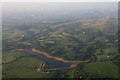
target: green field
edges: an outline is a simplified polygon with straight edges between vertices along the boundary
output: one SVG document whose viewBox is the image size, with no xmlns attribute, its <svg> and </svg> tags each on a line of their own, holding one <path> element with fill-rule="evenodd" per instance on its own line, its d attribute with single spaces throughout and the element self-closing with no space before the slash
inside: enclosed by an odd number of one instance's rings
<svg viewBox="0 0 120 80">
<path fill-rule="evenodd" d="M 109 48 L 107 49 L 96 49 L 95 53 L 93 54 L 97 55 L 104 54 L 108 54 L 109 55 L 118 53 L 118 49 L 113 48 Z"/>
<path fill-rule="evenodd" d="M 32 78 L 39 78 L 46 74 L 46 72 L 40 71 L 38 72 L 37 70 L 39 66 L 39 65 L 43 63 L 44 62 L 39 59 L 34 57 L 23 57 L 25 58 L 20 58 L 13 62 L 9 62 L 8 64 L 4 64 L 3 67 L 3 78 L 7 77 L 8 78 L 12 78 L 12 77 L 16 78 L 14 77 L 19 78 L 29 78 L 27 77 Z"/>
<path fill-rule="evenodd" d="M 98 76 L 108 78 L 117 78 L 118 76 L 118 66 L 114 64 L 111 62 L 93 62 L 95 63 L 90 63 L 83 66 L 83 71 L 87 72 L 85 73 L 89 73 L 89 74 Z"/>
<path fill-rule="evenodd" d="M 3 58 L 3 63 L 6 63 L 16 60 L 16 58 L 12 56 L 7 57 Z"/>
<path fill-rule="evenodd" d="M 97 55 L 97 61 L 104 61 L 114 59 L 114 57 L 117 55 Z"/>
<path fill-rule="evenodd" d="M 74 78 L 74 76 L 75 68 L 71 68 L 73 69 L 69 69 L 66 74 L 66 78 Z"/>
<path fill-rule="evenodd" d="M 105 55 L 106 54 L 114 54 L 118 53 L 118 49 L 111 48 L 109 49 L 103 49 Z"/>
</svg>

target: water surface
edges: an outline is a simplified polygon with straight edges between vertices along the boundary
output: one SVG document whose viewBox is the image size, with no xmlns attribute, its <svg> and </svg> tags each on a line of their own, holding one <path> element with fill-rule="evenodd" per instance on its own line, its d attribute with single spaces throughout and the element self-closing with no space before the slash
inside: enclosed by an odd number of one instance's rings
<svg viewBox="0 0 120 80">
<path fill-rule="evenodd" d="M 30 51 L 24 51 L 28 53 L 29 53 L 38 57 L 42 60 L 46 62 L 45 65 L 45 67 L 43 68 L 48 69 L 53 69 L 62 68 L 66 68 L 70 66 L 71 64 L 72 63 L 67 63 L 57 60 L 50 58 L 42 54 L 36 52 Z"/>
</svg>

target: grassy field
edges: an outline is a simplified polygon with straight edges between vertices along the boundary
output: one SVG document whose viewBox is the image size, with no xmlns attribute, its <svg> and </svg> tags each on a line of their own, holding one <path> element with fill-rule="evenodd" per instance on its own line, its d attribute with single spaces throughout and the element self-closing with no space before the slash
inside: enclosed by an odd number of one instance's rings
<svg viewBox="0 0 120 80">
<path fill-rule="evenodd" d="M 66 73 L 66 78 L 74 78 L 74 76 L 75 68 L 71 68 L 73 69 L 69 69 Z"/>
<path fill-rule="evenodd" d="M 118 49 L 114 49 L 110 48 L 112 49 L 103 49 L 105 55 L 106 54 L 113 54 L 118 53 Z"/>
<path fill-rule="evenodd" d="M 3 58 L 3 62 L 2 60 L 3 63 L 8 63 L 13 61 L 17 59 L 16 58 L 12 56 L 7 57 Z"/>
<path fill-rule="evenodd" d="M 95 54 L 94 52 L 95 55 L 106 54 L 111 55 L 109 54 L 114 54 L 118 53 L 118 49 L 110 48 L 106 49 L 96 49 Z"/>
<path fill-rule="evenodd" d="M 97 61 L 103 61 L 112 59 L 117 55 L 97 55 Z"/>
<path fill-rule="evenodd" d="M 101 77 L 110 78 L 117 78 L 118 76 L 118 66 L 117 66 L 111 62 L 93 62 L 95 63 L 90 63 L 83 66 L 83 72 L 84 70 L 87 74 L 88 73 L 92 75 L 96 75 Z"/>
<path fill-rule="evenodd" d="M 39 78 L 46 74 L 45 72 L 41 71 L 38 72 L 37 70 L 39 66 L 39 65 L 43 63 L 44 62 L 39 59 L 35 57 L 22 57 L 24 58 L 20 58 L 13 62 L 9 62 L 8 64 L 4 64 L 3 67 L 3 75 L 4 73 L 3 78 L 7 77 L 7 78 L 11 77 L 18 78 Z"/>
</svg>

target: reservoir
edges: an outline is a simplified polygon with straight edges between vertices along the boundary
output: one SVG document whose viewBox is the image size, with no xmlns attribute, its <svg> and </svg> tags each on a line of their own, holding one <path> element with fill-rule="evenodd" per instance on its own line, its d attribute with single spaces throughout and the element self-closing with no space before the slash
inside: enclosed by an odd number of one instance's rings
<svg viewBox="0 0 120 80">
<path fill-rule="evenodd" d="M 71 66 L 72 63 L 68 63 L 57 60 L 50 58 L 42 54 L 36 52 L 30 51 L 23 51 L 25 52 L 40 58 L 41 60 L 45 61 L 45 65 L 44 69 L 54 69 L 67 68 L 70 66 Z"/>
</svg>

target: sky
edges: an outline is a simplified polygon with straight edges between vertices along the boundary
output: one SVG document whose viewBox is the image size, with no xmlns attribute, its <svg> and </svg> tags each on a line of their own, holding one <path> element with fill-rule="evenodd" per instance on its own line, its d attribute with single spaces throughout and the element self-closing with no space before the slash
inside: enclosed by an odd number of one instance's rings
<svg viewBox="0 0 120 80">
<path fill-rule="evenodd" d="M 99 2 L 95 3 L 86 3 L 82 4 L 78 2 L 79 3 L 33 3 L 35 4 L 31 3 L 21 3 L 17 2 L 19 3 L 3 3 L 3 11 L 6 10 L 13 11 L 11 12 L 16 11 L 23 11 L 24 10 L 28 11 L 35 10 L 33 11 L 37 10 L 35 11 L 42 10 L 40 11 L 45 10 L 51 10 L 49 11 L 54 10 L 52 11 L 57 10 L 77 10 L 84 9 L 82 10 L 86 9 L 84 10 L 89 9 L 96 9 L 97 10 L 98 9 L 109 10 L 110 7 L 112 10 L 116 8 L 117 10 L 117 5 L 116 4 L 118 3 L 97 3 Z"/>
<path fill-rule="evenodd" d="M 119 0 L 2 0 L 2 2 L 119 2 Z"/>
</svg>

